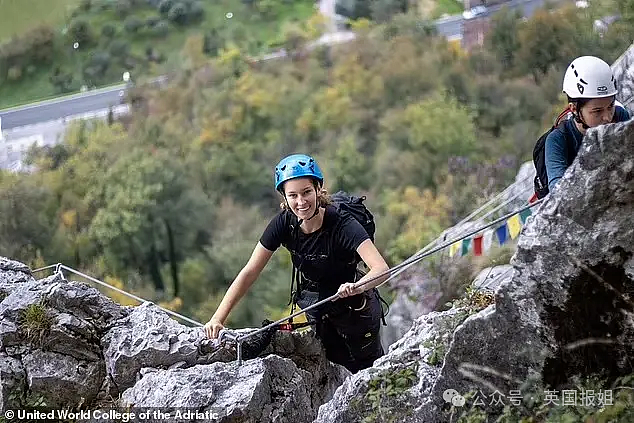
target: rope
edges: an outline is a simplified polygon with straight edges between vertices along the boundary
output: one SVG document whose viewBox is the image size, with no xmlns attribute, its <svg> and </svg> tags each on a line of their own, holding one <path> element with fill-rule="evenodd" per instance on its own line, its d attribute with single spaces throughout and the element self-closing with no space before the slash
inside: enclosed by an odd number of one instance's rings
<svg viewBox="0 0 634 423">
<path fill-rule="evenodd" d="M 398 265 L 366 280 L 360 283 L 355 284 L 355 288 L 361 287 L 367 284 L 383 277 L 395 271 L 403 268 L 419 261 L 449 246 L 470 236 L 482 231 L 523 211 L 538 205 L 542 203 L 545 199 L 541 199 L 533 203 L 526 205 L 491 222 L 479 228 L 452 240 L 448 241 L 433 249 L 427 252 L 414 256 Z M 238 336 L 236 342 L 240 343 L 251 337 L 273 328 L 274 327 L 301 314 L 318 307 L 324 304 L 339 298 L 338 294 L 334 294 L 329 297 L 301 310 L 252 332 Z M 387 282 L 387 280 L 376 286 L 378 288 Z"/>
<path fill-rule="evenodd" d="M 35 273 L 55 267 L 59 269 L 55 272 L 58 273 L 63 269 L 89 280 L 93 282 L 111 289 L 145 304 L 146 303 L 153 304 L 168 314 L 179 318 L 197 326 L 204 326 L 201 323 L 173 311 L 160 306 L 150 301 L 129 293 L 116 287 L 99 280 L 74 269 L 59 263 L 57 264 L 44 267 L 31 271 Z"/>
<path fill-rule="evenodd" d="M 472 218 L 487 207 L 493 204 L 497 200 L 507 193 L 514 185 L 509 185 L 509 186 L 486 203 L 454 225 L 454 227 L 458 226 Z M 520 196 L 525 194 L 526 190 L 527 192 L 533 189 L 532 188 L 522 190 L 506 201 L 504 203 L 500 204 L 479 219 L 485 219 L 494 213 Z M 413 255 L 409 259 L 423 253 L 435 245 L 440 240 L 440 236 Z M 392 274 L 382 285 L 390 281 L 413 265 L 415 263 L 412 263 Z M 524 178 L 521 182 L 525 182 L 533 178 L 532 176 Z"/>
</svg>

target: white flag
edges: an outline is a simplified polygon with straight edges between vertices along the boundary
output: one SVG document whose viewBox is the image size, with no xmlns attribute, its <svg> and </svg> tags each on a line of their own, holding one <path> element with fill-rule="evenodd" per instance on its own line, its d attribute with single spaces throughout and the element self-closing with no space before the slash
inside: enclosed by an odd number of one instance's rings
<svg viewBox="0 0 634 423">
<path fill-rule="evenodd" d="M 489 250 L 490 250 L 492 243 L 494 232 L 493 230 L 489 229 L 484 232 L 483 237 L 483 253 Z"/>
</svg>

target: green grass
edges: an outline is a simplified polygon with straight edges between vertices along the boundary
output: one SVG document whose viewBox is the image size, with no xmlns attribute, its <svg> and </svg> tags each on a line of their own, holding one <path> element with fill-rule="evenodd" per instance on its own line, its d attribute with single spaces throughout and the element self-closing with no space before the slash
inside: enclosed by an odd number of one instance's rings
<svg viewBox="0 0 634 423">
<path fill-rule="evenodd" d="M 5 41 L 16 34 L 21 34 L 38 25 L 44 23 L 49 24 L 55 27 L 63 25 L 66 16 L 69 16 L 74 7 L 79 3 L 79 0 L 0 0 L 0 42 Z"/>
<path fill-rule="evenodd" d="M 181 27 L 169 22 L 169 31 L 166 38 L 156 38 L 143 27 L 137 34 L 131 35 L 124 31 L 124 19 L 116 15 L 115 11 L 95 8 L 88 12 L 81 12 L 78 18 L 87 20 L 93 33 L 100 38 L 93 46 L 81 46 L 77 52 L 73 50 L 69 40 L 60 34 L 64 24 L 64 15 L 71 15 L 72 9 L 65 10 L 65 5 L 78 4 L 80 0 L 0 0 L 0 20 L 5 17 L 4 8 L 5 3 L 15 9 L 15 14 L 28 16 L 28 7 L 37 8 L 38 3 L 49 4 L 49 10 L 55 3 L 61 11 L 57 19 L 57 27 L 60 31 L 57 43 L 63 47 L 51 66 L 25 77 L 20 82 L 0 84 L 0 109 L 55 96 L 54 88 L 49 81 L 52 69 L 57 66 L 74 75 L 74 88 L 79 89 L 81 63 L 87 62 L 94 51 L 108 51 L 108 41 L 100 36 L 103 26 L 108 23 L 116 25 L 117 31 L 115 38 L 128 41 L 130 54 L 143 59 L 147 47 L 152 47 L 160 52 L 166 59 L 165 63 L 138 67 L 130 70 L 134 78 L 158 76 L 181 62 L 181 50 L 188 36 L 208 33 L 213 29 L 217 30 L 220 36 L 228 42 L 239 47 L 243 51 L 253 56 L 269 52 L 279 41 L 281 32 L 286 22 L 302 22 L 315 13 L 314 0 L 294 0 L 280 3 L 270 16 L 265 17 L 239 0 L 204 0 L 205 16 L 202 22 Z M 99 86 L 120 82 L 122 73 L 126 70 L 117 60 L 111 62 L 110 68 Z M 159 16 L 158 10 L 148 5 L 132 10 L 131 14 L 144 22 L 151 16 Z M 27 31 L 30 26 L 24 25 L 17 27 Z M 233 13 L 230 19 L 226 17 L 227 13 Z"/>
<path fill-rule="evenodd" d="M 436 0 L 437 4 L 432 15 L 433 19 L 439 18 L 444 14 L 452 15 L 459 14 L 464 10 L 464 6 L 462 2 L 459 2 L 455 0 Z"/>
</svg>

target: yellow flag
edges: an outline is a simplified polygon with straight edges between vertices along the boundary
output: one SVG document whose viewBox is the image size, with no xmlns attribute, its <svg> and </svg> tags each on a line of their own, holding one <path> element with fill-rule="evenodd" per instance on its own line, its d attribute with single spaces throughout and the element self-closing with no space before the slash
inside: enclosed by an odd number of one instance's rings
<svg viewBox="0 0 634 423">
<path fill-rule="evenodd" d="M 517 213 L 507 220 L 507 224 L 509 229 L 509 233 L 512 239 L 515 239 L 519 234 L 521 230 L 521 224 L 520 217 Z"/>
<path fill-rule="evenodd" d="M 457 241 L 450 246 L 450 252 L 449 250 L 450 257 L 453 257 L 457 252 L 461 250 L 462 245 L 462 241 Z"/>
</svg>

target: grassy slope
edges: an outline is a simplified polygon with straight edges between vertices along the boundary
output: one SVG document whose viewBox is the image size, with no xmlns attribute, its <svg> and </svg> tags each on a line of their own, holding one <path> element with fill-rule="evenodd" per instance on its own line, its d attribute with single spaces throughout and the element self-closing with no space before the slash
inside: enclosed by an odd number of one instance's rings
<svg viewBox="0 0 634 423">
<path fill-rule="evenodd" d="M 203 21 L 197 24 L 181 27 L 169 23 L 169 35 L 164 39 L 156 38 L 143 29 L 136 35 L 128 35 L 123 28 L 124 19 L 117 16 L 113 10 L 95 10 L 81 15 L 81 19 L 87 19 L 94 34 L 101 34 L 101 29 L 107 22 L 117 26 L 117 38 L 124 39 L 128 42 L 132 54 L 140 57 L 144 56 L 146 48 L 151 46 L 164 55 L 167 60 L 164 64 L 153 64 L 149 67 L 137 68 L 131 70 L 134 77 L 159 75 L 168 67 L 179 62 L 181 49 L 188 36 L 208 32 L 214 27 L 222 37 L 235 44 L 250 54 L 255 55 L 269 51 L 278 40 L 284 23 L 291 21 L 303 21 L 311 16 L 315 11 L 313 0 L 297 0 L 281 6 L 269 17 L 263 17 L 257 12 L 244 5 L 240 0 L 204 0 L 205 16 Z M 64 24 L 65 5 L 79 2 L 79 0 L 0 0 L 0 4 L 7 4 L 14 8 L 16 15 L 23 15 L 28 22 L 28 7 L 37 7 L 37 3 L 51 2 L 51 10 L 53 3 L 65 4 L 61 9 L 61 18 L 57 22 L 60 32 L 58 43 L 63 46 L 63 54 L 57 56 L 54 65 L 47 69 L 40 69 L 32 75 L 25 75 L 19 82 L 0 84 L 0 109 L 57 95 L 49 81 L 52 67 L 58 66 L 74 75 L 79 80 L 81 64 L 87 61 L 94 51 L 108 51 L 107 40 L 100 38 L 96 45 L 75 52 L 71 46 L 73 41 L 61 36 L 61 29 Z M 119 82 L 124 69 L 121 64 L 112 61 L 105 83 Z M 158 16 L 158 11 L 148 6 L 133 11 L 132 15 L 144 21 L 151 16 Z M 6 16 L 2 5 L 0 10 L 2 17 Z M 229 19 L 225 16 L 230 12 L 233 16 Z M 30 28 L 26 24 L 23 29 Z"/>
<path fill-rule="evenodd" d="M 79 2 L 79 0 L 0 0 L 0 42 L 6 41 L 15 34 L 21 34 L 42 23 L 46 23 L 55 26 L 62 26 L 66 16 L 70 16 L 70 14 L 74 8 Z"/>
</svg>

